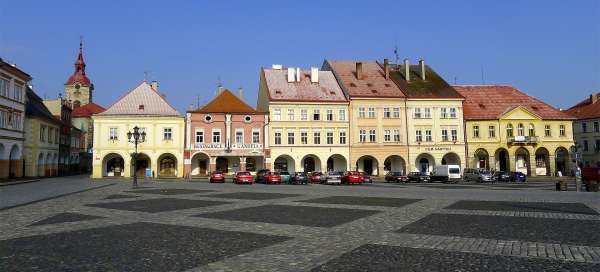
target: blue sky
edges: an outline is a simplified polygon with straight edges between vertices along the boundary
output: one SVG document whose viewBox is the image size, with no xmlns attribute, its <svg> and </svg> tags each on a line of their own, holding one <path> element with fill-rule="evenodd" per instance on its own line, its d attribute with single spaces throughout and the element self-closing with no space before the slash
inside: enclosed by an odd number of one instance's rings
<svg viewBox="0 0 600 272">
<path fill-rule="evenodd" d="M 105 106 L 110 105 L 122 94 L 144 80 L 144 71 L 150 71 L 149 78 L 159 80 L 160 90 L 182 114 L 190 103 L 205 103 L 213 97 L 219 77 L 225 87 L 234 90 L 241 86 L 245 89 L 245 99 L 253 106 L 256 102 L 260 67 L 268 67 L 275 63 L 286 66 L 319 67 L 324 59 L 394 59 L 393 48 L 397 44 L 401 58 L 409 57 L 413 62 L 422 58 L 451 83 L 476 84 L 484 83 L 510 84 L 557 107 L 567 107 L 583 99 L 593 91 L 600 91 L 600 1 L 514 1 L 229 1 L 37 1 L 23 0 L 4 3 L 0 9 L 0 57 L 15 63 L 34 77 L 34 88 L 42 96 L 54 99 L 63 89 L 63 84 L 72 72 L 78 48 L 79 36 L 83 36 L 88 75 L 96 87 L 94 101 Z"/>
</svg>

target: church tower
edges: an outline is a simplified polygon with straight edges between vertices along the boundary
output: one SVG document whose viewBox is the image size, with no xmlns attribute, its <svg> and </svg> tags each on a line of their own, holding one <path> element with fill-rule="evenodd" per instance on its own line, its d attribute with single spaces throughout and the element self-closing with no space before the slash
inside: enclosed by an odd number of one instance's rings
<svg viewBox="0 0 600 272">
<path fill-rule="evenodd" d="M 88 104 L 92 102 L 92 93 L 94 89 L 94 86 L 86 75 L 85 69 L 86 65 L 84 61 L 83 56 L 82 42 L 80 41 L 79 53 L 75 63 L 75 71 L 69 78 L 65 84 L 65 89 L 66 99 L 72 101 L 74 108 Z"/>
</svg>

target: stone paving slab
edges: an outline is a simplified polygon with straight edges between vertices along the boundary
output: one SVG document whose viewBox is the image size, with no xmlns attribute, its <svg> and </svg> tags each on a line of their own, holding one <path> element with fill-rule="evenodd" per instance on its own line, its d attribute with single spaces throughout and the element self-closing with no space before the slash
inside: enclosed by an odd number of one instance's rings
<svg viewBox="0 0 600 272">
<path fill-rule="evenodd" d="M 559 213 L 537 212 L 510 211 L 499 211 L 477 210 L 446 209 L 437 211 L 437 213 L 450 214 L 477 215 L 504 216 L 528 217 L 541 218 L 567 219 L 590 220 L 600 220 L 600 215 L 577 214 L 569 213 Z"/>
<path fill-rule="evenodd" d="M 136 195 L 135 195 L 115 194 L 111 195 L 110 195 L 104 198 L 105 200 L 118 199 L 136 198 L 140 197 Z"/>
<path fill-rule="evenodd" d="M 592 215 L 597 215 L 600 213 L 581 203 L 569 203 L 547 202 L 522 202 L 500 201 L 481 201 L 461 200 L 445 208 L 446 209 L 478 210 L 501 211 L 511 211 L 534 212 L 557 213 L 587 214 Z"/>
<path fill-rule="evenodd" d="M 171 211 L 177 210 L 211 206 L 227 204 L 231 202 L 225 202 L 202 200 L 195 200 L 172 198 L 153 198 L 155 199 L 133 200 L 134 201 L 116 202 L 104 203 L 88 204 L 85 206 L 121 210 L 153 213 Z"/>
<path fill-rule="evenodd" d="M 482 189 L 482 187 L 475 186 L 469 185 L 419 185 L 417 186 L 421 188 L 440 189 Z"/>
<path fill-rule="evenodd" d="M 600 271 L 600 264 L 579 263 L 546 259 L 531 259 L 520 257 L 514 257 L 440 250 L 367 244 L 357 248 L 314 269 L 312 271 L 389 271 L 505 271 L 509 272 L 518 271 Z"/>
<path fill-rule="evenodd" d="M 188 189 L 184 189 L 171 188 L 167 189 L 151 189 L 133 190 L 127 191 L 125 192 L 132 193 L 150 194 L 167 195 L 177 195 L 188 194 L 199 193 L 214 192 L 214 190 L 204 190 Z"/>
<path fill-rule="evenodd" d="M 66 212 L 67 213 L 60 213 L 55 215 L 39 221 L 29 225 L 30 226 L 34 226 L 59 223 L 72 222 L 83 221 L 103 218 L 104 217 L 83 214 Z"/>
<path fill-rule="evenodd" d="M 354 209 L 331 208 L 302 206 L 278 205 L 265 205 L 263 206 L 244 208 L 235 210 L 212 213 L 200 214 L 196 217 L 214 218 L 219 219 L 239 221 L 261 222 L 279 224 L 299 225 L 303 226 L 322 227 L 332 227 L 346 223 L 368 216 L 378 213 L 378 211 Z"/>
<path fill-rule="evenodd" d="M 236 193 L 226 193 L 220 194 L 204 195 L 201 196 L 205 197 L 224 198 L 233 199 L 256 200 L 267 200 L 292 197 L 300 196 L 300 194 L 293 194 L 273 193 L 269 193 L 247 192 L 238 192 Z"/>
<path fill-rule="evenodd" d="M 218 260 L 282 242 L 291 239 L 290 237 L 255 234 L 251 233 L 224 231 L 213 229 L 140 222 L 136 223 L 45 235 L 34 236 L 0 241 L 0 271 L 183 271 Z"/>
<path fill-rule="evenodd" d="M 427 216 L 396 231 L 399 233 L 407 233 L 452 236 L 479 238 L 528 241 L 535 242 L 581 245 L 590 246 L 600 246 L 600 221 L 589 220 L 557 219 L 478 215 L 445 214 L 436 213 Z"/>
<path fill-rule="evenodd" d="M 369 206 L 377 206 L 394 207 L 398 208 L 423 200 L 421 199 L 392 198 L 374 197 L 366 197 L 344 196 L 333 196 L 327 197 L 313 199 L 303 200 L 297 201 L 300 202 L 312 203 L 329 204 L 344 204 L 348 205 Z"/>
</svg>

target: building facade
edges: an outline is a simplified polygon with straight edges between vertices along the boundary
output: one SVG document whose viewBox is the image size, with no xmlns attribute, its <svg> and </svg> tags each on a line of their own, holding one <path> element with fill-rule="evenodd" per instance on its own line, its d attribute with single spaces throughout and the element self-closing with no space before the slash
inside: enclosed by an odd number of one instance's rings
<svg viewBox="0 0 600 272">
<path fill-rule="evenodd" d="M 317 68 L 313 68 L 309 71 L 291 67 L 285 69 L 280 65 L 273 65 L 271 69 L 265 68 L 261 69 L 257 109 L 261 112 L 269 112 L 269 116 L 264 129 L 269 132 L 266 136 L 265 141 L 269 145 L 272 161 L 271 165 L 273 170 L 294 172 L 299 171 L 314 172 L 312 171 L 324 172 L 328 170 L 337 171 L 344 171 L 350 169 L 350 154 L 348 137 L 350 130 L 349 123 L 348 102 L 344 94 L 331 71 L 321 71 Z"/>
<path fill-rule="evenodd" d="M 24 129 L 25 131 L 25 137 L 23 153 L 25 169 L 23 174 L 27 177 L 41 177 L 54 176 L 58 175 L 59 142 L 60 138 L 59 134 L 62 122 L 51 113 L 44 104 L 42 100 L 31 88 L 26 88 L 27 95 L 25 121 Z"/>
<path fill-rule="evenodd" d="M 158 92 L 158 86 L 155 81 L 150 85 L 144 81 L 117 101 L 103 112 L 92 116 L 94 128 L 93 161 L 92 178 L 113 177 L 131 177 L 134 170 L 139 177 L 153 177 L 166 178 L 183 176 L 183 164 L 185 125 L 184 118 L 167 102 L 165 97 Z M 146 141 L 138 145 L 138 152 L 135 170 L 131 155 L 135 151 L 134 144 L 129 142 L 127 135 L 136 126 L 146 133 Z"/>
<path fill-rule="evenodd" d="M 595 166 L 600 168 L 600 93 L 593 93 L 588 98 L 567 110 L 566 113 L 577 118 L 573 125 L 573 129 L 576 145 L 579 151 L 582 155 L 580 162 L 580 166 L 590 167 Z"/>
<path fill-rule="evenodd" d="M 58 175 L 68 175 L 78 173 L 74 170 L 77 163 L 72 160 L 72 152 L 71 148 L 73 127 L 72 124 L 72 103 L 61 97 L 51 100 L 44 100 L 43 103 L 54 116 L 61 121 L 61 126 L 59 132 L 59 146 L 58 169 Z"/>
<path fill-rule="evenodd" d="M 232 174 L 239 171 L 248 171 L 252 173 L 264 168 L 270 168 L 270 154 L 268 146 L 265 141 L 265 122 L 268 117 L 266 113 L 257 111 L 243 101 L 240 92 L 239 97 L 227 90 L 220 89 L 217 96 L 207 104 L 197 109 L 188 111 L 186 118 L 186 126 L 185 175 L 192 177 L 205 176 L 216 170 L 228 174 Z"/>
<path fill-rule="evenodd" d="M 23 170 L 24 166 L 23 161 L 24 127 L 26 88 L 31 80 L 30 76 L 18 68 L 14 65 L 7 63 L 0 59 L 0 179 L 15 178 L 23 177 Z"/>
<path fill-rule="evenodd" d="M 371 175 L 384 175 L 390 171 L 406 173 L 408 154 L 406 128 L 406 98 L 404 94 L 392 80 L 389 73 L 389 65 L 386 59 L 383 66 L 375 61 L 348 61 L 326 60 L 323 65 L 324 70 L 332 71 L 349 101 L 349 128 L 348 140 L 350 151 L 350 160 L 349 164 L 352 170 L 363 171 Z"/>
<path fill-rule="evenodd" d="M 572 126 L 573 118 L 569 115 L 542 102 L 510 86 L 492 85 L 473 85 L 471 86 L 455 86 L 455 88 L 465 99 L 464 117 L 466 121 L 467 157 L 468 167 L 477 168 L 494 169 L 500 171 L 516 171 L 532 176 L 571 175 L 573 170 L 569 151 L 574 144 Z"/>
</svg>

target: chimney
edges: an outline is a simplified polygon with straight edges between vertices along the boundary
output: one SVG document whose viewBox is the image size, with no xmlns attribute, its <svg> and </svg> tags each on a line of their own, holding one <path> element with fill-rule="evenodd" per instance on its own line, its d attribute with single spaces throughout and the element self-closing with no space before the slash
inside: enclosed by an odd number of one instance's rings
<svg viewBox="0 0 600 272">
<path fill-rule="evenodd" d="M 406 81 L 410 81 L 410 66 L 409 59 L 407 58 L 405 58 L 404 61 L 405 77 Z"/>
<path fill-rule="evenodd" d="M 362 64 L 363 66 L 362 62 L 356 62 L 356 75 L 357 79 L 361 80 L 362 78 L 363 80 L 363 69 Z"/>
<path fill-rule="evenodd" d="M 385 78 L 386 80 L 389 79 L 390 70 L 389 63 L 389 59 L 385 58 L 384 61 L 384 68 Z"/>
<path fill-rule="evenodd" d="M 283 68 L 281 64 L 273 64 L 272 67 L 273 70 L 282 70 L 282 68 Z"/>
<path fill-rule="evenodd" d="M 296 81 L 299 82 L 301 81 L 301 71 L 299 67 L 297 67 L 296 70 Z"/>
<path fill-rule="evenodd" d="M 422 80 L 425 80 L 426 79 L 425 64 L 424 60 L 420 58 L 419 63 L 421 75 Z"/>
<path fill-rule="evenodd" d="M 319 81 L 319 68 L 313 67 L 311 67 L 311 83 L 318 83 Z"/>
<path fill-rule="evenodd" d="M 295 69 L 291 67 L 288 67 L 287 79 L 288 83 L 294 82 L 295 80 Z"/>
<path fill-rule="evenodd" d="M 238 94 L 239 98 L 243 100 L 243 88 L 240 86 L 238 89 Z"/>
<path fill-rule="evenodd" d="M 590 100 L 591 104 L 596 104 L 594 103 L 598 102 L 600 94 L 591 94 L 590 96 Z"/>
<path fill-rule="evenodd" d="M 217 91 L 217 95 L 220 95 L 223 91 L 224 89 L 222 85 L 220 84 L 219 83 Z"/>
<path fill-rule="evenodd" d="M 156 91 L 158 91 L 158 84 L 156 80 L 153 80 L 151 83 L 151 88 Z"/>
</svg>

